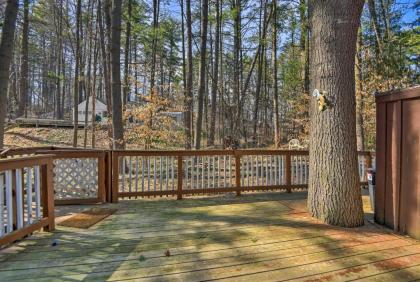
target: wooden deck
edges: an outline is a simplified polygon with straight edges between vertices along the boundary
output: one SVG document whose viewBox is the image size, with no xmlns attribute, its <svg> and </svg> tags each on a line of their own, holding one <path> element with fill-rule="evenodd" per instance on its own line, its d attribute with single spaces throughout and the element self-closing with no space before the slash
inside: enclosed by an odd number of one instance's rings
<svg viewBox="0 0 420 282">
<path fill-rule="evenodd" d="M 360 279 L 364 281 L 412 281 L 420 278 L 420 242 L 409 238 L 393 234 L 387 230 L 367 222 L 364 227 L 353 229 L 336 228 L 319 223 L 308 217 L 305 208 L 305 192 L 289 193 L 244 194 L 240 197 L 230 195 L 185 199 L 181 201 L 163 198 L 121 201 L 117 204 L 104 205 L 118 208 L 118 212 L 87 230 L 67 228 L 58 225 L 54 233 L 38 233 L 0 252 L 0 281 L 26 280 L 31 281 L 106 281 L 126 280 L 157 281 L 192 281 L 215 280 L 248 281 L 282 281 L 287 280 L 310 281 L 340 281 Z M 81 206 L 69 207 L 59 207 L 59 214 L 67 214 L 83 208 Z M 53 241 L 59 245 L 52 246 Z"/>
</svg>

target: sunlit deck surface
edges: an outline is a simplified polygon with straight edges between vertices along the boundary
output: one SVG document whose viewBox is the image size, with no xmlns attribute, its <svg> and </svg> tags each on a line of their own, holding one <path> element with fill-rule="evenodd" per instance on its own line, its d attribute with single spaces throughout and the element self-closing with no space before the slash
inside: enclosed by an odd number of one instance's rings
<svg viewBox="0 0 420 282">
<path fill-rule="evenodd" d="M 120 280 L 177 281 L 227 280 L 236 281 L 281 281 L 288 280 L 311 281 L 339 281 L 360 279 L 366 281 L 412 281 L 420 278 L 420 242 L 398 235 L 368 222 L 362 228 L 348 229 L 328 226 L 311 219 L 306 212 L 306 192 L 245 194 L 240 197 L 229 195 L 196 198 L 189 198 L 179 201 L 169 198 L 126 200 L 106 207 L 115 207 L 119 210 L 112 216 L 88 229 L 65 228 L 59 225 L 54 233 L 38 233 L 0 252 L 0 281 L 26 280 L 37 281 L 114 281 Z M 92 207 L 68 206 L 56 208 L 59 214 L 66 214 Z M 59 245 L 52 246 L 54 239 Z"/>
</svg>

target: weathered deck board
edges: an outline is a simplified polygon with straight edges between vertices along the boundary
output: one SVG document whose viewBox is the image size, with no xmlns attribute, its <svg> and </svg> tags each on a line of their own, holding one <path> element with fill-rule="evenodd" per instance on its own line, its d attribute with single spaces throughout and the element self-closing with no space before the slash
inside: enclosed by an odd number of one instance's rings
<svg viewBox="0 0 420 282">
<path fill-rule="evenodd" d="M 53 233 L 39 233 L 0 252 L 0 281 L 116 281 L 120 280 L 153 281 L 197 281 L 217 279 L 239 281 L 280 281 L 287 280 L 310 281 L 338 281 L 359 279 L 383 281 L 409 281 L 420 278 L 420 242 L 390 232 L 369 223 L 360 228 L 348 229 L 324 225 L 310 218 L 305 211 L 305 193 L 246 194 L 240 197 L 227 196 L 187 199 L 180 201 L 164 198 L 122 201 L 116 205 L 118 212 L 88 230 L 83 230 L 58 226 L 58 230 Z M 55 239 L 59 246 L 50 246 Z M 66 212 L 70 212 L 71 208 L 65 206 Z M 167 249 L 172 255 L 165 256 Z"/>
</svg>

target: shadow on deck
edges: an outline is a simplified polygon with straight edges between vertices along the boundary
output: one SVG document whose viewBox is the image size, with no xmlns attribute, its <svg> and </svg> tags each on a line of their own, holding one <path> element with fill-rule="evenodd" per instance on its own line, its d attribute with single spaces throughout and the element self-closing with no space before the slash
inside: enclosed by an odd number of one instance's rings
<svg viewBox="0 0 420 282">
<path fill-rule="evenodd" d="M 113 281 L 117 280 L 180 281 L 224 280 L 245 281 L 281 281 L 288 280 L 311 281 L 338 281 L 360 279 L 368 281 L 411 281 L 420 278 L 420 245 L 418 241 L 394 234 L 367 221 L 364 227 L 352 229 L 333 227 L 322 224 L 309 217 L 306 211 L 306 192 L 245 194 L 240 197 L 229 195 L 185 199 L 181 201 L 164 198 L 126 200 L 114 205 L 103 205 L 117 208 L 118 212 L 87 230 L 68 228 L 60 226 L 52 233 L 39 233 L 0 252 L 0 281 L 26 280 L 35 281 Z M 70 214 L 90 207 L 67 207 L 58 207 L 57 213 L 62 216 L 58 221 Z M 59 245 L 52 246 L 53 241 Z"/>
</svg>

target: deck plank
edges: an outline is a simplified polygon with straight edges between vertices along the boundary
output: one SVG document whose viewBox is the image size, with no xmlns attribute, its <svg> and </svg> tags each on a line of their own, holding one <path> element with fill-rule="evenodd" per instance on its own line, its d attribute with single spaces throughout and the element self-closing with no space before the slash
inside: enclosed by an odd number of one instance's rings
<svg viewBox="0 0 420 282">
<path fill-rule="evenodd" d="M 418 241 L 394 234 L 387 230 L 369 223 L 362 227 L 353 229 L 327 226 L 309 217 L 305 210 L 305 192 L 292 193 L 246 194 L 240 197 L 225 196 L 190 198 L 180 201 L 164 198 L 122 201 L 117 204 L 107 206 L 119 209 L 116 213 L 91 228 L 86 230 L 58 226 L 55 233 L 38 233 L 0 252 L 0 281 L 116 281 L 120 280 L 153 281 L 200 281 L 204 280 L 261 281 L 280 281 L 293 279 L 297 281 L 337 281 L 358 279 L 391 281 L 397 277 L 407 280 L 419 278 L 416 271 L 420 264 L 420 245 Z M 65 207 L 65 213 L 72 212 L 71 208 Z M 171 256 L 164 255 L 169 249 Z M 59 246 L 51 247 L 53 241 Z"/>
</svg>

